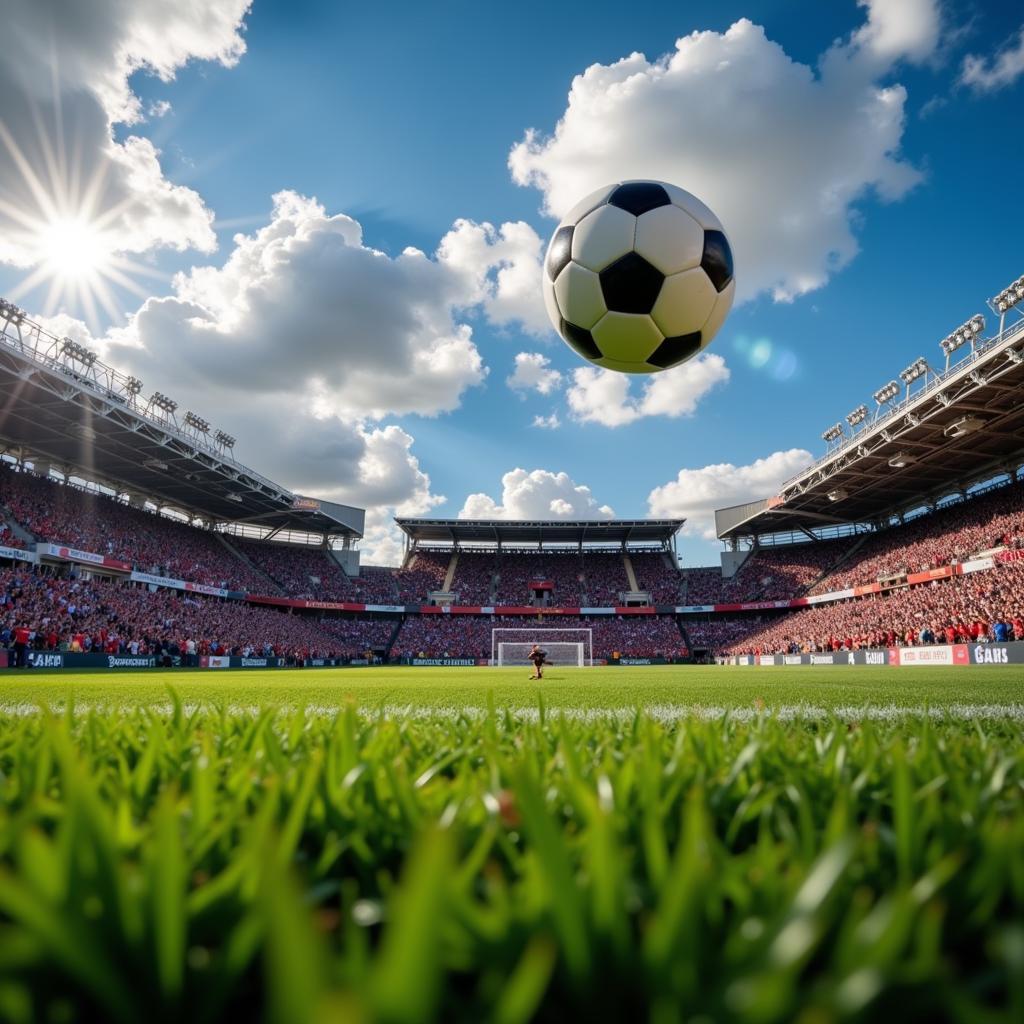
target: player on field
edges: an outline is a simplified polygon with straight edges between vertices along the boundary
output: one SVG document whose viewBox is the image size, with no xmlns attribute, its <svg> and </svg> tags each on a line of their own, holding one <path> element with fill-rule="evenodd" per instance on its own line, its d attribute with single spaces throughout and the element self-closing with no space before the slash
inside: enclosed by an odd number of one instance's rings
<svg viewBox="0 0 1024 1024">
<path fill-rule="evenodd" d="M 551 664 L 547 660 L 547 652 L 542 649 L 535 643 L 528 655 L 528 660 L 534 665 L 534 673 L 529 679 L 543 679 L 543 669 L 544 664 Z"/>
</svg>

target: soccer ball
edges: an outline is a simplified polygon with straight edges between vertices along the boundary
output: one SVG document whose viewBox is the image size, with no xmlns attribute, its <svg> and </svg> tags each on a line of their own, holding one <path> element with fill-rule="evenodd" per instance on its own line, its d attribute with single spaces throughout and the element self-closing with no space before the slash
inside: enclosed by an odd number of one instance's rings
<svg viewBox="0 0 1024 1024">
<path fill-rule="evenodd" d="M 703 350 L 719 330 L 732 305 L 735 288 L 731 248 L 719 219 L 703 202 L 681 188 L 667 183 L 637 180 L 613 184 L 593 192 L 574 206 L 555 230 L 546 253 L 543 288 L 547 312 L 560 335 L 579 355 L 599 366 L 627 373 L 653 373 L 678 365 Z"/>
</svg>

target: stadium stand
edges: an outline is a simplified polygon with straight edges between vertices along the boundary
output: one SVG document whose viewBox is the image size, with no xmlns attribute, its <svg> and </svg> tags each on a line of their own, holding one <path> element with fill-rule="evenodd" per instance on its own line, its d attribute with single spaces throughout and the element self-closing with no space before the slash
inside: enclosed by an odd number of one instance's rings
<svg viewBox="0 0 1024 1024">
<path fill-rule="evenodd" d="M 493 627 L 514 627 L 527 638 L 531 624 L 540 629 L 584 627 L 592 630 L 594 658 L 606 659 L 617 653 L 638 658 L 685 657 L 686 648 L 675 618 L 670 616 L 597 616 L 590 618 L 558 616 L 556 621 L 531 622 L 520 617 L 492 617 L 425 615 L 408 617 L 402 625 L 392 653 L 413 657 L 458 657 L 478 659 L 490 658 Z"/>
<path fill-rule="evenodd" d="M 965 560 L 982 551 L 1002 546 L 1020 546 L 1024 541 L 1024 482 L 1012 482 L 946 506 L 868 537 L 849 562 L 823 579 L 813 589 L 812 593 L 825 593 L 907 572 L 920 571 Z"/>
<path fill-rule="evenodd" d="M 622 592 L 631 590 L 621 553 L 617 552 L 597 552 L 587 551 L 583 557 L 583 569 L 585 578 L 586 600 L 589 607 L 609 607 L 621 604 L 620 596 Z"/>
<path fill-rule="evenodd" d="M 355 601 L 353 585 L 336 561 L 323 548 L 231 538 L 231 543 L 254 565 L 273 580 L 284 593 L 292 597 L 329 601 Z"/>
<path fill-rule="evenodd" d="M 128 506 L 108 496 L 13 469 L 0 469 L 0 499 L 17 521 L 36 538 L 122 560 L 143 571 L 234 590 L 266 591 L 267 581 L 230 553 L 217 535 L 149 511 Z"/>
<path fill-rule="evenodd" d="M 359 657 L 370 648 L 386 648 L 394 629 L 394 622 L 374 619 L 317 619 L 231 601 L 104 581 L 54 577 L 23 570 L 0 570 L 0 643 L 9 647 L 14 629 L 20 626 L 30 629 L 32 649 L 151 655 L 174 645 L 176 653 L 256 655 L 286 657 Z"/>
<path fill-rule="evenodd" d="M 654 605 L 675 605 L 679 603 L 680 593 L 680 577 L 678 569 L 673 568 L 669 563 L 672 557 L 664 552 L 634 552 L 629 555 L 639 590 L 649 592 Z"/>
<path fill-rule="evenodd" d="M 493 584 L 498 565 L 497 550 L 486 550 L 462 549 L 459 553 L 451 588 L 454 593 L 458 595 L 458 604 L 470 606 L 488 606 L 493 604 Z"/>
<path fill-rule="evenodd" d="M 937 643 L 971 643 L 997 639 L 995 625 L 1001 621 L 1010 628 L 1000 639 L 1024 639 L 1024 562 L 1011 562 L 986 572 L 934 581 L 929 584 L 797 610 L 772 621 L 726 620 L 686 627 L 695 649 L 706 644 L 722 654 L 765 654 L 857 649 L 868 647 L 910 646 Z"/>
<path fill-rule="evenodd" d="M 429 593 L 442 590 L 451 558 L 451 551 L 421 551 L 414 554 L 406 567 L 394 571 L 394 575 L 399 603 L 408 604 L 425 604 Z"/>
</svg>

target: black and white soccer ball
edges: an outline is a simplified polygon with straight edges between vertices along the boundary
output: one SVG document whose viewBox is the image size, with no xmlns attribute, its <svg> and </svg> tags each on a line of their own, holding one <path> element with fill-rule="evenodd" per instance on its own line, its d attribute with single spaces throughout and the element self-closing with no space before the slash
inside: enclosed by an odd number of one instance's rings
<svg viewBox="0 0 1024 1024">
<path fill-rule="evenodd" d="M 627 373 L 654 373 L 680 364 L 704 349 L 720 329 L 732 305 L 735 288 L 731 247 L 719 220 L 705 204 L 682 188 L 664 182 L 635 180 L 612 184 L 590 194 L 571 209 L 553 234 L 546 254 L 543 285 L 546 308 L 558 333 L 580 356 L 599 366 Z"/>
</svg>

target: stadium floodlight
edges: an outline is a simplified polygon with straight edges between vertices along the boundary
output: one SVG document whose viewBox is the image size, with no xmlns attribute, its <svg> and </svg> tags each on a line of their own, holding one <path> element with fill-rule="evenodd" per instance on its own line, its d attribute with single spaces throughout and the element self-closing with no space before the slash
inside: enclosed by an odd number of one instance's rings
<svg viewBox="0 0 1024 1024">
<path fill-rule="evenodd" d="M 136 377 L 132 376 L 128 376 L 125 380 L 124 387 L 127 392 L 132 395 L 138 395 L 142 392 L 143 385 L 142 381 Z"/>
<path fill-rule="evenodd" d="M 832 502 L 838 502 L 847 498 L 849 495 L 848 491 L 843 488 L 837 488 L 827 493 L 828 500 Z"/>
<path fill-rule="evenodd" d="M 843 429 L 840 423 L 836 423 L 823 432 L 821 436 L 827 444 L 840 439 L 843 435 Z"/>
<path fill-rule="evenodd" d="M 66 337 L 62 339 L 61 352 L 64 356 L 90 367 L 97 361 L 97 354 L 91 350 L 69 338 Z"/>
<path fill-rule="evenodd" d="M 940 346 L 947 358 L 955 351 L 966 344 L 974 344 L 985 327 L 985 321 L 983 316 L 976 314 L 941 341 Z"/>
<path fill-rule="evenodd" d="M 24 310 L 6 300 L 0 299 L 0 318 L 4 319 L 12 323 L 12 325 L 17 326 L 23 322 L 27 315 Z"/>
<path fill-rule="evenodd" d="M 929 370 L 929 366 L 924 357 L 918 357 L 913 363 L 900 372 L 899 377 L 909 389 L 912 382 L 926 375 Z"/>
<path fill-rule="evenodd" d="M 147 468 L 165 471 L 169 468 L 167 463 L 161 460 L 154 458 L 147 458 L 143 461 L 143 465 Z"/>
<path fill-rule="evenodd" d="M 888 463 L 889 467 L 894 468 L 902 468 L 916 461 L 916 457 L 905 452 L 900 452 L 889 458 Z"/>
<path fill-rule="evenodd" d="M 185 412 L 184 421 L 184 425 L 195 430 L 200 433 L 204 434 L 208 434 L 210 429 L 210 423 L 190 410 Z"/>
<path fill-rule="evenodd" d="M 853 428 L 865 421 L 868 416 L 868 410 L 866 406 L 862 404 L 850 412 L 845 418 L 850 427 Z"/>
<path fill-rule="evenodd" d="M 239 493 L 233 492 L 228 494 L 227 495 L 227 499 L 237 503 L 243 503 L 243 496 Z"/>
<path fill-rule="evenodd" d="M 882 405 L 897 397 L 900 391 L 900 386 L 895 380 L 891 380 L 875 392 L 873 398 L 878 405 Z"/>
<path fill-rule="evenodd" d="M 178 403 L 167 396 L 159 392 L 154 392 L 151 398 L 151 404 L 162 411 L 173 414 L 178 407 Z"/>
<path fill-rule="evenodd" d="M 991 300 L 991 304 L 1001 315 L 1024 300 L 1024 275 L 1002 290 L 995 298 Z"/>
<path fill-rule="evenodd" d="M 221 430 L 217 430 L 214 436 L 216 443 L 227 449 L 233 449 L 237 439 Z"/>
</svg>

